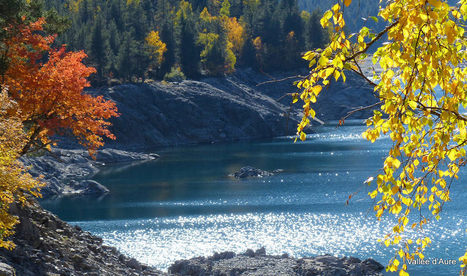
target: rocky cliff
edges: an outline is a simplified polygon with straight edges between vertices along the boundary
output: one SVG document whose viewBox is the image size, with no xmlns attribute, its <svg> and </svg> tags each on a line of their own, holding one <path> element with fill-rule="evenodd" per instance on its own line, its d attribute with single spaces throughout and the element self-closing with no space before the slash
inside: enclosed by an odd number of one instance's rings
<svg viewBox="0 0 467 276">
<path fill-rule="evenodd" d="M 108 146 L 128 149 L 136 149 L 185 144 L 192 144 L 264 138 L 293 134 L 299 117 L 298 112 L 289 113 L 288 107 L 276 101 L 272 98 L 233 77 L 218 79 L 209 79 L 202 81 L 185 81 L 178 83 L 166 83 L 156 82 L 145 84 L 116 86 L 97 92 L 116 102 L 121 116 L 113 121 L 112 131 L 117 137 L 117 141 L 108 141 Z"/>
<path fill-rule="evenodd" d="M 251 70 L 243 69 L 230 76 L 219 78 L 207 78 L 200 81 L 185 80 L 179 83 L 156 82 L 132 85 L 124 85 L 92 91 L 116 102 L 121 116 L 113 120 L 112 132 L 117 136 L 117 141 L 108 141 L 108 146 L 127 149 L 151 148 L 161 146 L 267 138 L 295 134 L 297 124 L 301 118 L 301 103 L 291 105 L 292 98 L 286 95 L 298 91 L 292 83 L 300 78 L 286 78 L 295 75 L 304 75 L 299 72 L 278 73 L 271 75 L 266 75 Z M 364 81 L 353 73 L 349 73 L 346 83 L 339 82 L 333 83 L 322 94 L 314 106 L 320 120 L 324 121 L 340 119 L 353 109 L 376 102 L 376 98 L 372 96 L 372 88 Z M 353 118 L 368 118 L 368 112 L 356 113 Z"/>
<path fill-rule="evenodd" d="M 41 176 L 43 181 L 48 185 L 41 190 L 42 197 L 46 198 L 56 196 L 101 196 L 106 194 L 110 191 L 106 187 L 93 180 L 88 179 L 100 170 L 99 169 L 107 164 L 144 162 L 158 158 L 158 154 L 151 154 L 119 150 L 106 148 L 99 151 L 94 160 L 87 151 L 80 149 L 59 149 L 55 148 L 50 152 L 40 156 L 22 158 L 23 164 L 28 167 L 30 167 L 29 172 L 35 177 Z"/>
</svg>

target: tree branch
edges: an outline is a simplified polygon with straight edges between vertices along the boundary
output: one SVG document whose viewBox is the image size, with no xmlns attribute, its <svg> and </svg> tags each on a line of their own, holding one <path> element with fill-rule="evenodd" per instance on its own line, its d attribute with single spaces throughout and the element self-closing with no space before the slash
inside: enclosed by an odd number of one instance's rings
<svg viewBox="0 0 467 276">
<path fill-rule="evenodd" d="M 377 106 L 382 104 L 383 102 L 381 101 L 376 103 L 375 103 L 371 105 L 366 106 L 357 108 L 348 112 L 346 115 L 339 120 L 339 125 L 343 124 L 345 120 L 351 116 L 353 114 L 357 112 L 358 112 L 373 108 Z"/>
<path fill-rule="evenodd" d="M 306 78 L 305 76 L 297 75 L 295 76 L 290 76 L 285 78 L 279 79 L 275 79 L 268 81 L 262 82 L 257 84 L 256 86 L 259 86 L 271 83 L 273 83 L 285 81 L 291 79 L 301 79 Z"/>
</svg>

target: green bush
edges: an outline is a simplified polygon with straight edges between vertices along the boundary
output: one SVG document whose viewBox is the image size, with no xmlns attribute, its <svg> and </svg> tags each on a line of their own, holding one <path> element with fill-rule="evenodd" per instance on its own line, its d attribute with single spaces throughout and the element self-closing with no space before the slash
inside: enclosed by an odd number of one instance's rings
<svg viewBox="0 0 467 276">
<path fill-rule="evenodd" d="M 176 66 L 178 67 L 172 67 L 170 73 L 166 73 L 164 76 L 164 80 L 166 81 L 175 82 L 180 82 L 186 79 L 186 78 L 185 74 L 181 71 L 180 67 Z"/>
</svg>

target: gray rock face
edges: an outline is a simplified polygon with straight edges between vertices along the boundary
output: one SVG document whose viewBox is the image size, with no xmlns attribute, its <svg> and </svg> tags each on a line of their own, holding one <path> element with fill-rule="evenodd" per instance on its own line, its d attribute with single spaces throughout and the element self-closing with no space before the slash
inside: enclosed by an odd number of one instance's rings
<svg viewBox="0 0 467 276">
<path fill-rule="evenodd" d="M 124 149 L 138 149 L 173 145 L 207 143 L 225 141 L 265 138 L 293 134 L 299 118 L 298 112 L 288 115 L 288 107 L 278 102 L 266 95 L 248 86 L 237 83 L 231 77 L 216 79 L 223 84 L 229 83 L 229 87 L 212 84 L 207 81 L 200 82 L 187 80 L 180 83 L 165 83 L 155 82 L 150 84 L 124 85 L 93 92 L 99 94 L 116 102 L 121 116 L 113 120 L 111 130 L 117 137 L 117 141 L 107 141 L 108 146 Z"/>
<path fill-rule="evenodd" d="M 150 154 L 130 152 L 113 149 L 104 149 L 98 152 L 95 160 L 91 158 L 87 151 L 81 150 L 75 150 L 53 149 L 52 152 L 36 157 L 22 158 L 23 163 L 27 166 L 31 167 L 30 172 L 33 176 L 37 176 L 42 175 L 44 180 L 48 185 L 40 191 L 45 199 L 52 196 L 71 195 L 86 195 L 101 196 L 106 194 L 110 191 L 98 182 L 87 179 L 98 172 L 100 167 L 110 163 L 117 163 L 144 162 L 158 158 L 157 154 Z"/>
<path fill-rule="evenodd" d="M 11 211 L 20 218 L 20 223 L 16 228 L 16 232 L 13 239 L 17 247 L 11 251 L 0 249 L 0 275 L 14 275 L 16 269 L 16 275 L 27 276 L 56 275 L 167 275 L 119 253 L 116 248 L 103 245 L 102 239 L 83 231 L 78 227 L 73 227 L 59 219 L 49 212 L 42 209 L 38 204 L 33 202 L 29 207 L 12 206 Z M 4 270 L 6 274 L 1 274 Z"/>
<path fill-rule="evenodd" d="M 234 177 L 238 179 L 241 179 L 253 177 L 265 177 L 274 175 L 274 173 L 272 172 L 265 171 L 260 169 L 249 166 L 245 166 L 247 167 L 243 167 L 238 171 L 230 175 L 230 176 Z"/>
<path fill-rule="evenodd" d="M 357 108 L 371 105 L 379 101 L 373 94 L 373 87 L 356 74 L 351 72 L 346 72 L 347 79 L 345 83 L 341 81 L 336 82 L 332 80 L 328 88 L 323 89 L 318 98 L 316 103 L 312 104 L 312 108 L 316 111 L 316 117 L 325 122 L 333 120 L 339 120 L 348 114 L 348 112 Z M 285 93 L 296 92 L 296 88 L 292 85 L 293 81 L 299 80 L 299 78 L 288 79 L 278 82 L 267 83 L 263 85 L 257 86 L 257 90 L 275 99 L 285 105 L 290 105 L 292 100 L 291 97 L 284 97 Z M 253 84 L 257 82 L 261 83 L 270 80 L 272 78 L 279 80 L 287 76 L 300 75 L 306 75 L 308 72 L 298 71 L 286 74 L 276 73 L 272 73 L 270 77 L 264 76 L 260 77 L 255 75 L 250 75 L 257 77 L 250 77 L 250 82 Z M 358 112 L 353 114 L 349 119 L 365 119 L 369 117 L 373 114 L 371 109 Z M 293 105 L 293 110 L 300 111 L 303 103 L 300 101 Z M 246 79 L 250 74 L 246 72 L 240 72 L 237 74 L 242 74 L 242 78 Z"/>
<path fill-rule="evenodd" d="M 91 93 L 101 95 L 116 102 L 121 116 L 112 120 L 113 125 L 111 129 L 118 139 L 106 143 L 112 147 L 123 149 L 136 149 L 185 144 L 210 143 L 212 142 L 267 138 L 295 134 L 297 124 L 301 118 L 301 104 L 291 105 L 292 99 L 285 95 L 298 91 L 293 84 L 294 79 L 262 84 L 273 79 L 277 80 L 304 72 L 275 73 L 269 76 L 247 69 L 240 69 L 234 74 L 226 77 L 208 78 L 198 81 L 186 80 L 179 83 L 167 83 L 155 82 L 148 84 L 122 85 L 99 90 L 92 90 Z M 314 106 L 320 119 L 324 121 L 340 119 L 352 109 L 374 103 L 378 100 L 372 95 L 373 89 L 356 74 L 348 73 L 346 83 L 339 82 L 333 83 L 322 93 Z M 367 118 L 371 111 L 355 113 L 352 118 Z"/>
<path fill-rule="evenodd" d="M 14 276 L 16 275 L 15 270 L 14 268 L 9 265 L 8 265 L 4 263 L 0 263 L 0 276 Z"/>
<path fill-rule="evenodd" d="M 381 271 L 385 267 L 371 259 L 363 261 L 356 258 L 350 257 L 339 258 L 327 255 L 308 258 L 295 259 L 287 255 L 279 256 L 266 255 L 264 248 L 256 251 L 248 250 L 243 254 L 236 255 L 234 252 L 228 252 L 218 253 L 210 257 L 200 257 L 178 261 L 169 267 L 169 273 L 176 275 L 226 275 L 239 276 L 254 275 L 258 276 L 295 275 L 304 275 L 308 276 L 317 275 L 341 276 L 350 275 L 356 276 L 369 275 L 382 275 Z"/>
</svg>

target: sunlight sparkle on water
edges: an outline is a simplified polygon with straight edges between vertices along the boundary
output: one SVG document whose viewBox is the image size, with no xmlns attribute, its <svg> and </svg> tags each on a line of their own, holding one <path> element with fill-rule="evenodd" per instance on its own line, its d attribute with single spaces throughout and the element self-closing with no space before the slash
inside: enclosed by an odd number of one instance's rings
<svg viewBox="0 0 467 276">
<path fill-rule="evenodd" d="M 336 255 L 344 255 L 350 252 L 356 252 L 370 250 L 381 256 L 381 251 L 374 246 L 374 242 L 383 235 L 382 224 L 365 222 L 365 214 L 315 214 L 305 213 L 301 214 L 283 213 L 255 214 L 249 213 L 245 214 L 215 215 L 127 221 L 87 222 L 86 226 L 95 233 L 99 232 L 107 244 L 117 247 L 127 254 L 145 263 L 164 269 L 171 263 L 178 259 L 210 255 L 214 252 L 227 251 L 242 252 L 249 248 L 256 249 L 264 246 L 269 254 L 277 254 L 288 253 L 295 256 L 324 254 L 331 252 Z M 118 230 L 108 231 L 113 228 Z"/>
<path fill-rule="evenodd" d="M 264 246 L 269 254 L 279 255 L 285 253 L 298 257 L 326 254 L 330 253 L 336 256 L 350 255 L 362 258 L 370 256 L 382 262 L 387 261 L 392 252 L 376 241 L 385 235 L 391 221 L 385 220 L 378 222 L 370 215 L 363 213 L 346 213 L 342 214 L 322 213 L 247 213 L 243 214 L 227 214 L 139 220 L 79 222 L 82 226 L 103 238 L 106 244 L 116 247 L 124 253 L 152 266 L 164 270 L 176 260 L 211 255 L 215 252 L 230 251 L 240 253 L 248 249 L 257 249 Z M 465 241 L 466 236 L 463 230 L 466 226 L 463 220 L 456 216 L 443 218 L 445 226 L 428 225 L 424 234 L 430 236 L 435 242 L 425 253 L 425 257 L 452 257 L 458 246 Z M 413 239 L 419 237 L 408 231 L 407 237 Z M 440 247 L 444 253 L 440 255 Z"/>
</svg>

